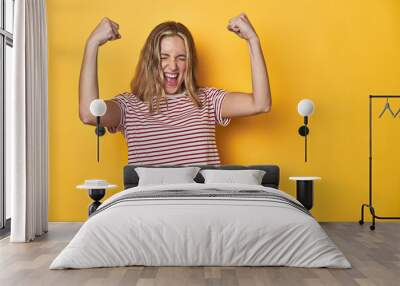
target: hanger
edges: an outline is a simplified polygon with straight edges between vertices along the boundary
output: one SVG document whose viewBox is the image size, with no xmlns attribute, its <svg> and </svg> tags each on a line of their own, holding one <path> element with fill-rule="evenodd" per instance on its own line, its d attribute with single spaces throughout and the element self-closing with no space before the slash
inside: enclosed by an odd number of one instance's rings
<svg viewBox="0 0 400 286">
<path fill-rule="evenodd" d="M 397 116 L 400 112 L 400 107 L 394 115 L 394 117 L 398 117 Z"/>
<path fill-rule="evenodd" d="M 379 118 L 381 118 L 387 109 L 388 111 L 389 109 L 390 114 L 391 112 L 392 117 L 396 117 L 400 110 L 400 109 L 396 112 L 396 116 L 394 113 L 391 109 L 388 99 L 389 98 L 385 98 L 387 99 L 387 103 L 386 101 L 383 111 L 380 113 Z"/>
</svg>

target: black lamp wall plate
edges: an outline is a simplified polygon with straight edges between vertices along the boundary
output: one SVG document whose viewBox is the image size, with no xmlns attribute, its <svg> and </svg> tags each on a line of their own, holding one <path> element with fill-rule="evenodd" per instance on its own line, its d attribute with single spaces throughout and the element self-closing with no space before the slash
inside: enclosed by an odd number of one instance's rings
<svg viewBox="0 0 400 286">
<path fill-rule="evenodd" d="M 95 133 L 97 136 L 101 136 L 105 135 L 106 131 L 106 129 L 104 127 L 100 126 L 95 128 Z"/>
<path fill-rule="evenodd" d="M 305 136 L 309 134 L 309 128 L 306 126 L 305 125 L 301 126 L 298 130 L 298 132 L 301 136 Z"/>
</svg>

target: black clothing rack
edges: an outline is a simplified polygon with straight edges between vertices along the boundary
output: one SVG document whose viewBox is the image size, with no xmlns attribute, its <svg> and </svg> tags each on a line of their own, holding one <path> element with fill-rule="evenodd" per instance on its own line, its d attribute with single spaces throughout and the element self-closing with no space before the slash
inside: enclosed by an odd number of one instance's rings
<svg viewBox="0 0 400 286">
<path fill-rule="evenodd" d="M 370 208 L 369 209 L 372 216 L 372 224 L 370 227 L 371 231 L 375 229 L 375 219 L 391 220 L 392 219 L 400 219 L 400 217 L 384 217 L 376 215 L 372 200 L 372 100 L 375 99 L 379 99 L 400 98 L 400 95 L 370 95 L 369 98 L 369 204 L 362 204 L 361 209 L 361 218 L 359 222 L 360 226 L 364 224 L 364 207 Z"/>
</svg>

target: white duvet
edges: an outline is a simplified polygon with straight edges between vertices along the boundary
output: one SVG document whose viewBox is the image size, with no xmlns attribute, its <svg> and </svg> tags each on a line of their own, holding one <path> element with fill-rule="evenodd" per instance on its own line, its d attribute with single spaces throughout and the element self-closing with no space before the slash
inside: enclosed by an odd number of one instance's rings
<svg viewBox="0 0 400 286">
<path fill-rule="evenodd" d="M 205 192 L 208 188 L 224 191 L 262 190 L 283 196 L 297 202 L 293 197 L 278 190 L 262 186 L 231 184 L 179 184 L 135 187 L 116 194 L 105 201 L 100 207 L 104 209 L 87 220 L 72 240 L 50 265 L 50 269 L 106 267 L 136 265 L 157 266 L 279 266 L 350 268 L 350 264 L 313 217 L 290 205 L 256 198 L 215 198 L 211 197 L 157 198 L 125 201 L 105 207 L 119 198 L 133 192 L 180 190 L 196 190 Z"/>
</svg>

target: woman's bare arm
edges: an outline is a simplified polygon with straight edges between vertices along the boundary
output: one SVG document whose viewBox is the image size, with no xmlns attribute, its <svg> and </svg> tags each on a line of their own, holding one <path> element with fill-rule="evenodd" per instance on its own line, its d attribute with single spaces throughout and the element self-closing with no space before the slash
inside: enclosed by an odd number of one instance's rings
<svg viewBox="0 0 400 286">
<path fill-rule="evenodd" d="M 232 19 L 228 25 L 228 29 L 247 41 L 249 45 L 252 75 L 252 81 L 253 93 L 232 92 L 228 93 L 223 102 L 221 109 L 222 117 L 233 117 L 255 115 L 264 112 L 269 112 L 271 108 L 272 104 L 268 75 L 264 58 L 259 39 L 254 29 L 246 15 L 243 13 Z"/>
<path fill-rule="evenodd" d="M 120 34 L 118 32 L 118 24 L 112 21 L 107 18 L 103 18 L 96 28 L 91 34 L 86 43 L 83 60 L 81 68 L 79 86 L 79 116 L 81 121 L 85 124 L 96 125 L 96 119 L 90 112 L 89 106 L 92 101 L 99 98 L 97 58 L 99 47 L 108 41 L 115 40 L 121 38 Z M 118 104 L 110 100 L 106 100 L 105 102 L 107 106 L 107 111 L 104 116 L 101 117 L 101 125 L 108 127 L 117 127 L 121 118 L 121 114 Z"/>
</svg>

